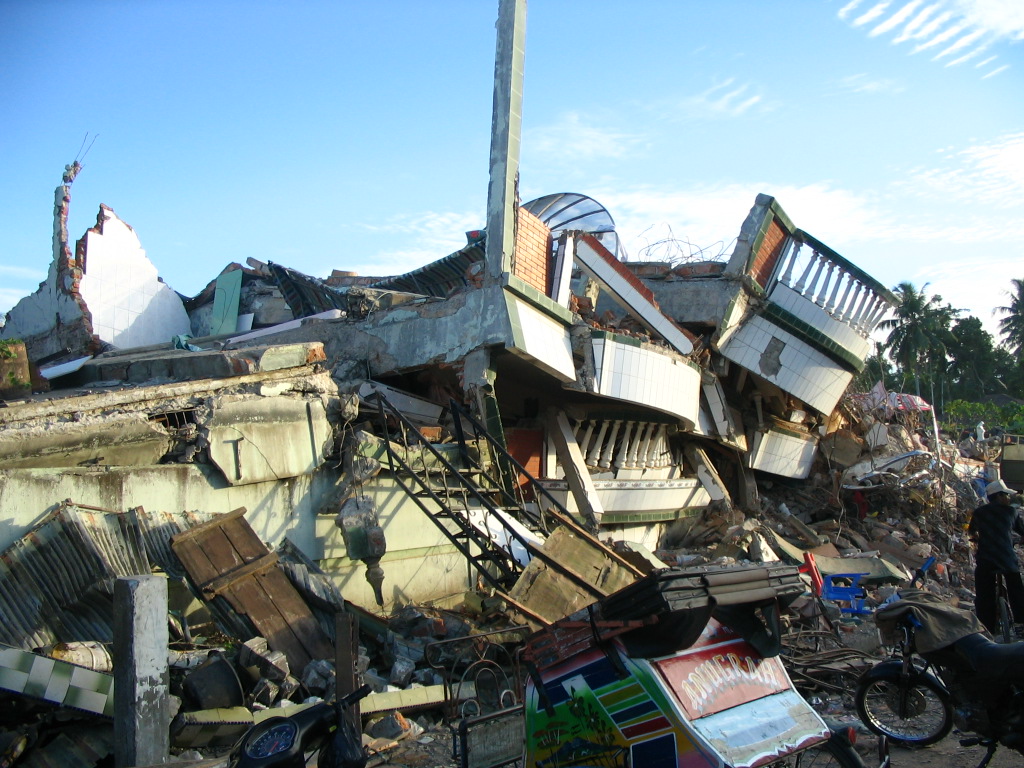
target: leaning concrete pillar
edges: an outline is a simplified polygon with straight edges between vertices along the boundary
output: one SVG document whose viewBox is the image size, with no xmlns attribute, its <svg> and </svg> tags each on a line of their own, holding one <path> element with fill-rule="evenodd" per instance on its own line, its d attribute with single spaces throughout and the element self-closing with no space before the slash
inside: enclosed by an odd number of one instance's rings
<svg viewBox="0 0 1024 768">
<path fill-rule="evenodd" d="M 168 761 L 169 750 L 167 580 L 158 576 L 134 576 L 117 579 L 114 588 L 114 711 L 115 765 L 119 768 L 154 765 Z"/>
</svg>

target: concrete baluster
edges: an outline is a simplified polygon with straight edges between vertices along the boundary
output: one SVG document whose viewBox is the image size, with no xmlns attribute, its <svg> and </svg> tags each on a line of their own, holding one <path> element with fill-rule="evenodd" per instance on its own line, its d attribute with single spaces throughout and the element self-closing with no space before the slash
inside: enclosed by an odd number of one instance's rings
<svg viewBox="0 0 1024 768">
<path fill-rule="evenodd" d="M 630 440 L 630 436 L 634 426 L 634 422 L 625 422 L 625 427 L 620 448 L 615 460 L 615 466 L 620 469 L 626 467 L 629 454 Z"/>
<path fill-rule="evenodd" d="M 589 449 L 586 455 L 586 465 L 592 467 L 596 467 L 604 445 L 604 440 L 609 424 L 608 420 L 601 420 L 600 427 L 597 435 Z"/>
<path fill-rule="evenodd" d="M 622 423 L 622 420 L 615 420 L 612 424 L 612 429 L 601 454 L 598 464 L 600 468 L 606 469 L 610 468 L 612 460 L 617 434 Z"/>
</svg>

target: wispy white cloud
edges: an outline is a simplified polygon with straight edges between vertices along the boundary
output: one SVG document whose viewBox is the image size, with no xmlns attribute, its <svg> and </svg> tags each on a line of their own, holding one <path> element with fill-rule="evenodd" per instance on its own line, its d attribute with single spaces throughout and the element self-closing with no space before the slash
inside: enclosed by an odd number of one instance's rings
<svg viewBox="0 0 1024 768">
<path fill-rule="evenodd" d="M 995 141 L 945 153 L 940 164 L 934 168 L 916 168 L 900 186 L 906 194 L 938 196 L 962 203 L 974 203 L 1000 210 L 1024 209 L 1024 132 L 1001 137 Z"/>
<path fill-rule="evenodd" d="M 843 78 L 840 82 L 841 88 L 855 93 L 885 93 L 896 94 L 905 91 L 904 86 L 896 81 L 888 79 L 877 79 L 869 78 L 865 72 Z"/>
<path fill-rule="evenodd" d="M 839 18 L 844 20 L 860 5 L 860 0 L 851 0 L 839 10 L 838 14 Z"/>
<path fill-rule="evenodd" d="M 979 46 L 965 54 L 947 63 L 945 67 L 952 67 L 966 62 L 983 54 L 986 50 L 986 46 Z"/>
<path fill-rule="evenodd" d="M 394 275 L 411 271 L 455 252 L 466 244 L 465 232 L 485 228 L 485 211 L 474 212 L 446 212 L 426 211 L 405 215 L 397 215 L 377 221 L 368 221 L 347 225 L 347 229 L 371 233 L 381 246 L 345 256 L 344 269 L 367 275 Z M 333 256 L 323 262 L 327 271 L 338 266 L 338 258 Z"/>
<path fill-rule="evenodd" d="M 863 14 L 852 21 L 853 26 L 860 27 L 869 24 L 882 16 L 886 11 L 891 3 L 888 2 L 882 2 L 876 4 Z"/>
<path fill-rule="evenodd" d="M 987 34 L 982 30 L 974 30 L 974 31 L 964 35 L 958 39 L 952 44 L 936 55 L 933 60 L 938 60 L 944 58 L 972 45 Z M 977 47 L 967 55 L 969 56 L 978 55 L 984 51 L 984 47 Z"/>
<path fill-rule="evenodd" d="M 908 21 L 901 33 L 892 41 L 895 45 L 913 39 L 917 34 L 922 34 L 921 29 L 928 21 L 931 16 L 940 8 L 940 4 L 932 4 L 924 8 Z"/>
<path fill-rule="evenodd" d="M 890 18 L 873 28 L 869 34 L 870 37 L 876 37 L 891 31 L 898 26 L 908 20 L 918 7 L 922 4 L 923 0 L 914 0 L 895 12 Z"/>
<path fill-rule="evenodd" d="M 728 78 L 713 85 L 704 91 L 683 101 L 680 105 L 686 117 L 727 118 L 739 117 L 756 105 L 762 102 L 762 97 L 754 92 L 751 84 L 736 84 L 735 78 Z"/>
<path fill-rule="evenodd" d="M 631 257 L 638 258 L 648 249 L 671 235 L 693 253 L 699 251 L 706 256 L 731 252 L 733 242 L 745 217 L 758 193 L 772 194 L 797 223 L 828 243 L 847 243 L 871 238 L 871 234 L 880 239 L 897 224 L 891 215 L 871 197 L 836 187 L 826 182 L 797 186 L 752 182 L 667 189 L 644 186 L 625 188 L 619 186 L 596 192 L 595 197 L 613 213 L 620 238 Z"/>
<path fill-rule="evenodd" d="M 1016 40 L 1024 40 L 1024 5 L 1018 0 L 956 0 L 956 5 L 970 23 L 986 30 L 998 37 Z"/>
<path fill-rule="evenodd" d="M 447 244 L 456 243 L 458 248 L 465 244 L 463 233 L 469 230 L 482 228 L 484 212 L 473 213 L 467 212 L 440 212 L 426 211 L 418 213 L 405 215 L 397 215 L 380 222 L 365 222 L 360 225 L 362 229 L 381 234 L 405 234 L 414 233 L 427 245 L 443 243 Z"/>
<path fill-rule="evenodd" d="M 568 112 L 561 115 L 555 123 L 529 130 L 524 138 L 529 144 L 531 153 L 550 158 L 557 158 L 569 162 L 618 158 L 625 156 L 644 141 L 639 135 L 600 126 L 598 117 L 583 115 L 577 112 Z"/>
<path fill-rule="evenodd" d="M 1004 65 L 989 72 L 981 78 L 983 79 L 987 79 L 997 75 L 1006 70 L 1009 69 L 1009 65 Z"/>
<path fill-rule="evenodd" d="M 871 25 L 867 35 L 875 37 L 893 33 L 892 44 L 912 41 L 916 43 L 910 50 L 911 54 L 938 50 L 932 60 L 946 60 L 945 66 L 954 67 L 976 59 L 999 41 L 1024 40 L 1024 4 L 1018 0 L 941 0 L 924 5 L 926 0 L 911 0 L 903 3 L 879 2 L 855 17 L 854 12 L 859 5 L 859 1 L 846 4 L 839 10 L 838 17 L 857 29 Z M 976 65 L 981 69 L 994 63 L 997 56 L 991 56 Z M 982 78 L 990 77 L 1005 69 L 1006 65 L 984 72 Z"/>
<path fill-rule="evenodd" d="M 911 53 L 913 54 L 939 46 L 962 32 L 968 25 L 962 22 L 954 25 L 933 36 L 924 42 L 919 44 L 912 49 Z"/>
</svg>

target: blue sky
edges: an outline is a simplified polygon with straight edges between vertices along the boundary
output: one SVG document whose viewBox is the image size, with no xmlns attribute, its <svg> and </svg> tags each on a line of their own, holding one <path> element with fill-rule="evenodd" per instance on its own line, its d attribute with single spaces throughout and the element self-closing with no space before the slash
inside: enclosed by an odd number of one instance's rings
<svg viewBox="0 0 1024 768">
<path fill-rule="evenodd" d="M 2 0 L 0 9 L 0 204 L 5 224 L 0 246 L 0 312 L 36 289 L 51 262 L 52 200 L 64 166 L 92 143 L 72 192 L 69 232 L 75 241 L 93 224 L 101 202 L 133 227 L 164 280 L 184 295 L 195 295 L 231 261 L 270 260 L 323 278 L 334 268 L 378 275 L 402 273 L 452 252 L 484 224 L 497 0 L 265 2 Z M 795 223 L 891 287 L 905 279 L 978 316 L 993 333 L 1012 278 L 1024 278 L 1024 3 L 1018 0 L 800 1 L 533 0 L 528 11 L 520 191 L 523 201 L 562 190 L 589 194 L 610 209 L 630 258 L 672 259 L 727 253 L 757 193 L 774 195 Z"/>
</svg>

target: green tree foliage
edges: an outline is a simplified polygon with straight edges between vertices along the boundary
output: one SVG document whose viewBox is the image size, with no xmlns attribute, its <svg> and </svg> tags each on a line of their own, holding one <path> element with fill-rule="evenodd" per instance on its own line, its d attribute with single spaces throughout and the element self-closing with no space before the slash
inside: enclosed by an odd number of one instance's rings
<svg viewBox="0 0 1024 768">
<path fill-rule="evenodd" d="M 882 320 L 878 328 L 889 333 L 881 348 L 896 365 L 903 376 L 913 376 L 916 392 L 920 397 L 922 379 L 931 384 L 933 375 L 945 370 L 948 358 L 947 346 L 956 342 L 949 327 L 959 311 L 948 304 L 943 305 L 941 296 L 935 295 L 928 297 L 925 292 L 927 284 L 919 291 L 911 282 L 902 282 L 893 289 L 900 300 L 893 317 Z"/>
<path fill-rule="evenodd" d="M 947 404 L 940 420 L 942 426 L 952 434 L 959 435 L 962 430 L 969 430 L 973 432 L 975 425 L 983 420 L 989 430 L 997 428 L 1009 433 L 1024 434 L 1024 405 L 1016 404 L 999 405 L 991 402 L 974 402 L 962 400 L 956 400 Z"/>
<path fill-rule="evenodd" d="M 1008 306 L 996 307 L 994 311 L 1004 316 L 999 320 L 1000 332 L 1006 345 L 1019 362 L 1024 356 L 1024 279 L 1011 279 L 1012 290 L 1006 292 L 1010 299 Z"/>
<path fill-rule="evenodd" d="M 980 320 L 973 316 L 957 319 L 951 330 L 952 340 L 947 347 L 949 361 L 946 367 L 950 399 L 976 400 L 985 395 L 1003 391 L 1003 383 L 997 380 L 997 362 L 993 337 L 984 329 Z"/>
</svg>

